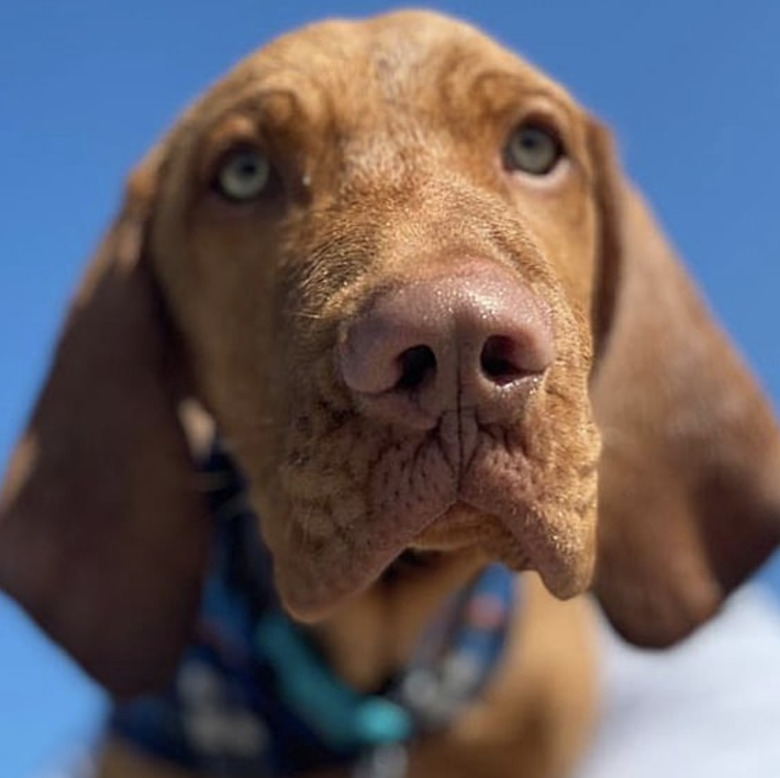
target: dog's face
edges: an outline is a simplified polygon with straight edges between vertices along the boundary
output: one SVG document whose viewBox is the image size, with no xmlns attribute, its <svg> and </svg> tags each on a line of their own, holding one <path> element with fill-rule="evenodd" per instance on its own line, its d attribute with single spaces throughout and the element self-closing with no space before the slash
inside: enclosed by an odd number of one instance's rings
<svg viewBox="0 0 780 778">
<path fill-rule="evenodd" d="M 149 251 L 176 324 L 182 332 L 200 393 L 247 475 L 274 556 L 278 583 L 287 605 L 299 616 L 314 617 L 369 584 L 407 546 L 438 550 L 466 547 L 519 569 L 538 568 L 551 591 L 566 597 L 586 587 L 593 561 L 598 440 L 586 387 L 592 362 L 591 310 L 599 247 L 591 123 L 565 92 L 529 66 L 465 26 L 423 13 L 406 13 L 363 26 L 368 34 L 356 36 L 354 23 L 329 23 L 287 36 L 245 61 L 203 100 L 183 142 L 176 141 L 162 175 Z M 484 333 L 456 320 L 474 315 L 493 318 Z M 490 358 L 511 362 L 492 377 L 478 361 Z M 412 328 L 406 343 L 390 343 L 400 328 Z M 472 302 L 440 299 L 455 298 L 465 288 Z M 456 349 L 454 374 L 446 351 Z"/>
<path fill-rule="evenodd" d="M 357 23 L 331 22 L 296 31 L 252 55 L 194 105 L 133 175 L 122 210 L 90 270 L 63 333 L 49 378 L 10 466 L 0 502 L 0 582 L 95 675 L 115 691 L 132 693 L 163 681 L 190 634 L 207 552 L 210 522 L 176 411 L 192 395 L 204 405 L 247 478 L 286 606 L 301 619 L 317 619 L 369 585 L 408 548 L 503 560 L 514 569 L 537 569 L 553 594 L 569 597 L 590 585 L 596 552 L 595 590 L 617 628 L 639 643 L 672 643 L 714 612 L 722 597 L 766 556 L 780 537 L 780 435 L 768 404 L 709 316 L 638 195 L 623 178 L 604 132 L 562 88 L 470 27 L 431 13 L 403 12 Z"/>
</svg>

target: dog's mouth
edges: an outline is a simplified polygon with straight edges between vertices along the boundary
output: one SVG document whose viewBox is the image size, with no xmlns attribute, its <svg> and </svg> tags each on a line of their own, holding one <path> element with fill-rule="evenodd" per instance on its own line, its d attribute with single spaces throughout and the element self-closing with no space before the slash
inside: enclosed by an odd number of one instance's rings
<svg viewBox="0 0 780 778">
<path fill-rule="evenodd" d="M 473 428 L 466 448 L 461 434 L 448 439 L 440 434 L 371 436 L 372 446 L 365 446 L 366 431 L 363 426 L 337 460 L 306 462 L 310 470 L 292 468 L 285 473 L 289 484 L 295 476 L 309 485 L 309 492 L 289 506 L 293 520 L 268 540 L 274 554 L 278 590 L 288 610 L 299 619 L 312 622 L 326 616 L 342 602 L 367 589 L 381 577 L 392 579 L 400 570 L 435 565 L 455 551 L 498 561 L 515 570 L 536 569 L 555 596 L 568 597 L 585 589 L 591 580 L 595 521 L 595 464 L 585 468 L 573 455 L 569 462 L 564 447 L 551 445 L 548 436 L 556 434 L 549 424 L 531 441 L 523 424 L 517 430 Z M 363 477 L 343 478 L 333 493 L 313 501 L 311 486 L 319 484 L 313 466 Z"/>
<path fill-rule="evenodd" d="M 378 580 L 384 585 L 392 585 L 398 581 L 407 581 L 412 578 L 427 576 L 428 574 L 437 572 L 446 564 L 451 554 L 445 551 L 409 547 L 393 560 L 383 572 Z"/>
</svg>

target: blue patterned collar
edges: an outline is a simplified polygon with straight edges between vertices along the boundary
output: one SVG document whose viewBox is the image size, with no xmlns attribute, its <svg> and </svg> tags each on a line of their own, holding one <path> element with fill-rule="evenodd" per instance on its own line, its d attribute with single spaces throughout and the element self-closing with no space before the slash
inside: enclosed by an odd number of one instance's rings
<svg viewBox="0 0 780 778">
<path fill-rule="evenodd" d="M 379 694 L 361 694 L 340 680 L 329 668 L 307 631 L 286 616 L 276 597 L 270 576 L 270 558 L 258 535 L 257 520 L 245 501 L 243 482 L 228 456 L 216 448 L 203 468 L 215 487 L 211 494 L 214 522 L 213 558 L 204 587 L 195 639 L 184 655 L 168 691 L 118 705 L 111 719 L 111 730 L 140 748 L 187 769 L 225 776 L 292 776 L 327 767 L 346 766 L 361 778 L 400 778 L 405 773 L 405 747 L 412 739 L 445 726 L 484 688 L 501 656 L 514 606 L 516 578 L 500 564 L 487 567 L 464 589 L 450 598 L 427 627 L 408 666 Z"/>
</svg>

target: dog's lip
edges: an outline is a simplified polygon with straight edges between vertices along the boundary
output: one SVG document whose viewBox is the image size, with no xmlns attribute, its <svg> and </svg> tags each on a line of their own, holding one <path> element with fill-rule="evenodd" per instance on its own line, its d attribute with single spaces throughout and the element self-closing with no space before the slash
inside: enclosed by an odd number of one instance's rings
<svg viewBox="0 0 780 778">
<path fill-rule="evenodd" d="M 592 551 L 593 534 L 587 526 L 582 534 L 575 533 L 569 538 L 553 535 L 548 538 L 549 530 L 543 526 L 548 521 L 539 515 L 525 521 L 525 531 L 502 517 L 471 508 L 471 512 L 480 514 L 491 524 L 492 532 L 470 534 L 467 541 L 460 541 L 456 535 L 448 539 L 446 531 L 431 542 L 424 537 L 438 522 L 445 521 L 456 507 L 471 506 L 464 500 L 453 503 L 412 533 L 389 544 L 364 550 L 361 559 L 344 567 L 341 574 L 333 578 L 333 565 L 322 564 L 313 571 L 308 569 L 305 575 L 298 577 L 295 570 L 286 570 L 282 563 L 277 584 L 284 605 L 295 618 L 308 623 L 324 620 L 342 605 L 370 588 L 408 551 L 435 551 L 447 555 L 471 549 L 485 557 L 501 561 L 513 570 L 536 569 L 547 587 L 555 596 L 565 599 L 585 590 L 592 579 L 594 558 Z M 506 533 L 504 542 L 499 539 L 500 532 Z"/>
<path fill-rule="evenodd" d="M 381 580 L 405 554 L 412 554 L 428 560 L 433 564 L 472 550 L 484 556 L 480 537 L 472 537 L 467 541 L 454 537 L 450 542 L 444 541 L 428 542 L 424 536 L 434 525 L 445 521 L 459 510 L 474 511 L 473 507 L 463 500 L 456 500 L 445 507 L 414 534 L 384 548 L 374 548 L 369 554 L 369 558 L 345 571 L 344 575 L 324 587 L 320 585 L 308 586 L 302 581 L 290 581 L 284 573 L 285 565 L 278 568 L 281 574 L 277 579 L 277 587 L 284 605 L 295 618 L 303 622 L 312 623 L 325 619 L 343 604 L 364 592 Z M 321 570 L 317 580 L 318 584 L 326 577 L 327 571 Z"/>
</svg>

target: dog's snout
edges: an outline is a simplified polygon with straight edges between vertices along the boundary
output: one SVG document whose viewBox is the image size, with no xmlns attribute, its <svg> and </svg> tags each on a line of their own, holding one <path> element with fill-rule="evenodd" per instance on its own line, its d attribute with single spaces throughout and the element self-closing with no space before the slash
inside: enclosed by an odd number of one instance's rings
<svg viewBox="0 0 780 778">
<path fill-rule="evenodd" d="M 345 383 L 367 403 L 390 413 L 394 421 L 414 423 L 421 413 L 428 419 L 462 407 L 486 408 L 496 405 L 509 406 L 529 389 L 529 378 L 542 374 L 554 359 L 554 345 L 550 321 L 539 301 L 525 283 L 506 270 L 479 263 L 450 276 L 431 277 L 395 286 L 379 294 L 355 320 L 345 325 L 339 346 L 339 366 Z"/>
</svg>

